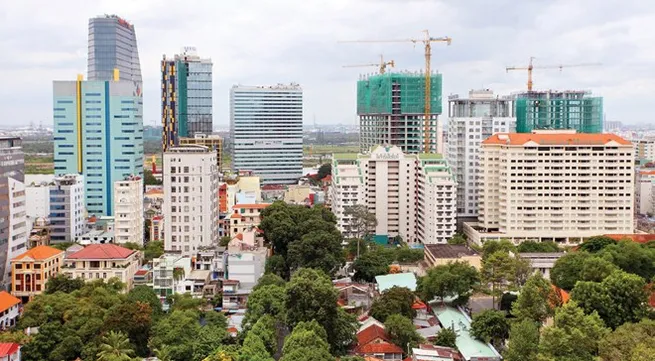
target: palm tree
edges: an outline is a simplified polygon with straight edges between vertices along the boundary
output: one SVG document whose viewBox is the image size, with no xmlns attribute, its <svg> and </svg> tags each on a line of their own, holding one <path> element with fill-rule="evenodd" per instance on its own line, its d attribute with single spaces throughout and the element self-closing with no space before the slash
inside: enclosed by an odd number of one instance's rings
<svg viewBox="0 0 655 361">
<path fill-rule="evenodd" d="M 154 352 L 155 356 L 161 361 L 172 361 L 170 354 L 170 350 L 168 346 L 163 346 L 163 347 L 159 349 L 155 349 Z"/>
<path fill-rule="evenodd" d="M 130 344 L 129 340 L 125 334 L 121 332 L 111 331 L 103 337 L 101 346 L 100 344 L 100 350 L 97 354 L 98 358 L 97 361 L 130 361 L 135 353 Z"/>
</svg>

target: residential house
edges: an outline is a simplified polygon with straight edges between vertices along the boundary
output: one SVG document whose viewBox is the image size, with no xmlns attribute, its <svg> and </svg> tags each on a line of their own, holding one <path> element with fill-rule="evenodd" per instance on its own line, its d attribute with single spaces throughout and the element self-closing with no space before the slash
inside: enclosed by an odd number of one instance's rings
<svg viewBox="0 0 655 361">
<path fill-rule="evenodd" d="M 456 261 L 465 262 L 479 270 L 481 269 L 481 257 L 479 253 L 466 245 L 434 244 L 426 244 L 424 250 L 424 261 L 427 267 L 430 268 Z"/>
<path fill-rule="evenodd" d="M 21 300 L 13 296 L 5 291 L 0 291 L 0 330 L 5 330 L 16 325 L 17 322 L 20 315 Z"/>
<path fill-rule="evenodd" d="M 550 273 L 553 268 L 556 261 L 567 253 L 561 252 L 550 252 L 548 253 L 519 253 L 520 257 L 530 262 L 531 268 L 533 272 L 540 272 L 545 279 L 550 279 Z"/>
<path fill-rule="evenodd" d="M 375 291 L 374 287 L 370 284 L 346 283 L 333 283 L 338 293 L 338 302 L 340 306 L 350 313 L 361 313 L 369 310 L 373 302 Z"/>
<path fill-rule="evenodd" d="M 237 204 L 232 207 L 234 212 L 230 217 L 229 235 L 232 237 L 236 236 L 238 233 L 242 233 L 250 227 L 257 227 L 261 221 L 260 214 L 261 211 L 269 206 L 269 203 L 254 203 L 252 204 Z"/>
<path fill-rule="evenodd" d="M 378 291 L 381 293 L 395 286 L 399 287 L 403 287 L 407 288 L 413 292 L 416 291 L 417 283 L 416 276 L 412 273 L 397 273 L 395 274 L 390 274 L 386 275 L 376 276 L 376 282 L 378 286 Z"/>
<path fill-rule="evenodd" d="M 133 283 L 133 287 L 139 286 L 143 286 L 152 287 L 153 279 L 153 273 L 152 269 L 150 265 L 146 265 L 141 268 L 135 272 Z"/>
<path fill-rule="evenodd" d="M 16 343 L 0 343 L 0 361 L 21 361 L 21 348 L 20 344 Z"/>
<path fill-rule="evenodd" d="M 501 361 L 502 358 L 496 349 L 490 344 L 478 340 L 470 334 L 471 320 L 465 312 L 460 308 L 455 308 L 447 306 L 442 306 L 433 310 L 442 327 L 448 327 L 453 328 L 457 335 L 456 342 L 457 348 L 465 361 Z"/>
<path fill-rule="evenodd" d="M 91 281 L 99 279 L 108 280 L 115 277 L 126 285 L 126 291 L 132 290 L 133 286 L 134 275 L 141 265 L 142 254 L 140 251 L 132 250 L 113 244 L 93 244 L 87 246 L 80 250 L 67 256 L 64 262 L 63 273 L 72 278 L 81 278 L 87 281 Z"/>
<path fill-rule="evenodd" d="M 222 307 L 224 311 L 237 310 L 246 308 L 247 300 L 251 290 L 244 290 L 240 288 L 240 281 L 236 280 L 229 280 L 227 279 L 222 281 Z"/>
<path fill-rule="evenodd" d="M 383 360 L 402 360 L 403 350 L 398 346 L 392 343 L 384 328 L 376 324 L 373 324 L 362 330 L 360 329 L 356 335 L 357 341 L 357 346 L 354 348 L 353 353 L 359 356 L 366 357 L 374 357 Z"/>
<path fill-rule="evenodd" d="M 166 297 L 176 293 L 185 293 L 186 285 L 184 281 L 186 276 L 190 274 L 191 270 L 191 258 L 180 254 L 167 253 L 157 258 L 153 259 L 153 290 L 164 304 Z"/>
<path fill-rule="evenodd" d="M 449 347 L 438 346 L 430 344 L 420 344 L 418 348 L 412 348 L 412 354 L 409 360 L 414 361 L 456 361 L 461 360 L 461 356 L 457 350 Z"/>
<path fill-rule="evenodd" d="M 56 276 L 60 271 L 64 263 L 64 251 L 48 246 L 43 245 L 34 247 L 11 260 L 12 270 L 12 279 L 11 292 L 14 296 L 18 297 L 25 303 L 31 301 L 34 296 L 42 293 L 49 278 Z"/>
<path fill-rule="evenodd" d="M 46 246 L 50 244 L 50 227 L 49 220 L 46 218 L 40 217 L 35 219 L 34 223 L 30 232 L 30 235 L 28 239 L 29 244 L 29 248 L 33 248 L 40 245 L 44 245 Z"/>
</svg>

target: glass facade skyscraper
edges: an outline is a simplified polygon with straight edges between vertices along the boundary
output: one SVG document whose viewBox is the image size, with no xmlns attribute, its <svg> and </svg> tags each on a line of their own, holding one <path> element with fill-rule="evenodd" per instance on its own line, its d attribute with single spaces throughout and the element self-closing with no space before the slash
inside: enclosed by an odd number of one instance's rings
<svg viewBox="0 0 655 361">
<path fill-rule="evenodd" d="M 143 138 L 142 99 L 139 83 L 134 81 L 83 81 L 80 76 L 77 81 L 55 81 L 53 86 L 54 94 L 54 169 L 56 175 L 75 174 L 84 174 L 86 207 L 90 215 L 113 215 L 113 183 L 131 175 L 143 176 Z"/>
<path fill-rule="evenodd" d="M 203 59 L 198 56 L 194 47 L 185 47 L 182 53 L 175 55 L 173 59 L 168 59 L 164 56 L 161 63 L 162 79 L 162 121 L 163 129 L 162 144 L 164 152 L 171 146 L 180 144 L 179 138 L 184 137 L 192 138 L 197 134 L 211 134 L 213 130 L 212 101 L 212 64 L 211 59 Z"/>
<path fill-rule="evenodd" d="M 114 76 L 114 69 L 118 69 L 120 73 L 120 80 L 128 80 L 141 83 L 142 79 L 135 31 L 133 25 L 116 15 L 105 15 L 89 19 L 88 54 L 88 80 L 112 80 Z"/>
</svg>

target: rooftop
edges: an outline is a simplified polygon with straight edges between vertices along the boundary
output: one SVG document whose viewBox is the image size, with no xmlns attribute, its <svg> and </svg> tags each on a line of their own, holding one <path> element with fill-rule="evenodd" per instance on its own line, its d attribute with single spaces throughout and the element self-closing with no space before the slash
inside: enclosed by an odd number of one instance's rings
<svg viewBox="0 0 655 361">
<path fill-rule="evenodd" d="M 135 251 L 113 244 L 93 244 L 87 246 L 80 250 L 68 256 L 67 259 L 83 259 L 88 260 L 111 259 L 125 259 L 132 255 Z"/>
<path fill-rule="evenodd" d="M 5 291 L 0 291 L 0 312 L 3 312 L 16 305 L 21 303 L 20 299 L 17 298 Z"/>
<path fill-rule="evenodd" d="M 500 354 L 490 345 L 481 342 L 470 335 L 470 319 L 460 311 L 450 306 L 434 308 L 434 312 L 443 327 L 453 327 L 457 335 L 456 342 L 457 348 L 464 357 L 465 360 L 470 360 L 474 357 L 481 358 L 486 358 L 489 360 L 501 360 Z"/>
<path fill-rule="evenodd" d="M 271 205 L 270 203 L 259 203 L 255 204 L 237 204 L 233 206 L 233 209 L 238 209 L 242 208 L 249 209 L 263 209 Z"/>
<path fill-rule="evenodd" d="M 383 292 L 395 286 L 408 288 L 412 291 L 416 290 L 417 283 L 415 273 L 400 273 L 396 274 L 392 274 L 379 276 L 375 276 L 376 282 L 378 285 L 379 292 Z"/>
<path fill-rule="evenodd" d="M 0 343 L 0 357 L 5 357 L 16 354 L 20 348 L 20 344 L 16 343 Z"/>
<path fill-rule="evenodd" d="M 402 354 L 403 350 L 398 346 L 391 343 L 384 342 L 382 343 L 371 343 L 358 347 L 356 351 L 361 354 Z"/>
<path fill-rule="evenodd" d="M 64 252 L 64 251 L 48 246 L 43 245 L 39 245 L 16 257 L 12 260 L 21 260 L 25 258 L 30 258 L 34 260 L 45 260 L 60 254 Z"/>
<path fill-rule="evenodd" d="M 655 234 L 608 234 L 604 235 L 617 241 L 628 240 L 639 243 L 647 243 L 655 240 Z"/>
<path fill-rule="evenodd" d="M 377 339 L 381 339 L 385 341 L 390 341 L 389 337 L 385 331 L 384 328 L 376 324 L 371 324 L 371 325 L 362 330 L 358 331 L 356 336 L 357 338 L 357 343 L 360 347 L 370 343 Z"/>
<path fill-rule="evenodd" d="M 463 256 L 474 256 L 479 255 L 476 251 L 465 245 L 436 244 L 425 244 L 425 250 L 431 254 L 434 258 L 439 259 L 446 259 L 459 258 Z"/>
<path fill-rule="evenodd" d="M 482 142 L 483 145 L 495 144 L 502 145 L 509 145 L 520 146 L 532 142 L 541 145 L 605 145 L 611 142 L 617 143 L 621 145 L 631 145 L 632 143 L 614 134 L 602 134 L 580 133 L 569 134 L 563 133 L 536 134 L 524 133 L 496 133 Z"/>
</svg>

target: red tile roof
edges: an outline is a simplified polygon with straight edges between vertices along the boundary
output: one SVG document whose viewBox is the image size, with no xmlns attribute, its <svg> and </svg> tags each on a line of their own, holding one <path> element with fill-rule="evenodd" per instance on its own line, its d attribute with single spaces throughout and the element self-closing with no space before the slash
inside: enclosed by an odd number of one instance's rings
<svg viewBox="0 0 655 361">
<path fill-rule="evenodd" d="M 626 239 L 632 240 L 632 241 L 640 243 L 646 243 L 651 241 L 655 241 L 655 234 L 607 234 L 604 236 L 606 236 L 613 239 L 617 241 L 620 241 Z"/>
<path fill-rule="evenodd" d="M 21 303 L 20 299 L 17 298 L 5 291 L 0 291 L 0 313 L 5 311 L 14 306 Z"/>
<path fill-rule="evenodd" d="M 361 346 L 357 348 L 356 352 L 360 354 L 402 354 L 403 350 L 398 346 L 394 344 L 385 342 L 381 343 L 372 343 Z"/>
<path fill-rule="evenodd" d="M 233 206 L 233 209 L 238 209 L 242 208 L 249 209 L 263 209 L 271 205 L 270 203 L 260 203 L 256 204 L 237 204 Z"/>
<path fill-rule="evenodd" d="M 35 260 L 45 260 L 57 255 L 64 253 L 64 251 L 48 246 L 43 245 L 39 245 L 16 257 L 12 260 L 20 260 L 29 257 Z"/>
<path fill-rule="evenodd" d="M 135 271 L 135 276 L 142 276 L 147 274 L 148 272 L 148 270 L 142 269 Z"/>
<path fill-rule="evenodd" d="M 643 170 L 639 170 L 639 173 L 643 175 L 655 175 L 655 170 L 649 169 L 645 169 Z"/>
<path fill-rule="evenodd" d="M 240 214 L 236 213 L 233 214 L 229 217 L 232 219 L 242 218 L 242 216 Z"/>
<path fill-rule="evenodd" d="M 523 145 L 529 142 L 534 142 L 540 145 L 603 145 L 613 141 L 622 145 L 632 145 L 632 143 L 622 138 L 617 135 L 608 133 L 604 134 L 578 133 L 572 134 L 542 134 L 520 133 L 497 133 L 483 141 L 482 144 L 517 145 Z"/>
<path fill-rule="evenodd" d="M 562 304 L 566 304 L 570 300 L 570 296 L 569 293 L 562 289 L 554 285 L 551 285 L 553 292 L 562 300 Z"/>
<path fill-rule="evenodd" d="M 16 354 L 21 346 L 17 343 L 0 343 L 0 357 L 4 357 Z"/>
<path fill-rule="evenodd" d="M 79 251 L 68 256 L 67 259 L 86 259 L 90 260 L 103 259 L 125 259 L 137 251 L 132 250 L 113 244 L 93 244 L 87 246 Z"/>
<path fill-rule="evenodd" d="M 371 343 L 377 339 L 381 339 L 388 342 L 390 339 L 383 328 L 374 324 L 358 332 L 356 336 L 357 337 L 358 345 L 361 346 Z"/>
<path fill-rule="evenodd" d="M 236 236 L 237 239 L 242 241 L 243 239 L 243 235 L 242 233 L 238 233 Z"/>
<path fill-rule="evenodd" d="M 422 301 L 418 300 L 417 300 L 413 303 L 412 308 L 413 309 L 417 310 L 420 309 L 427 309 L 427 306 Z"/>
</svg>

